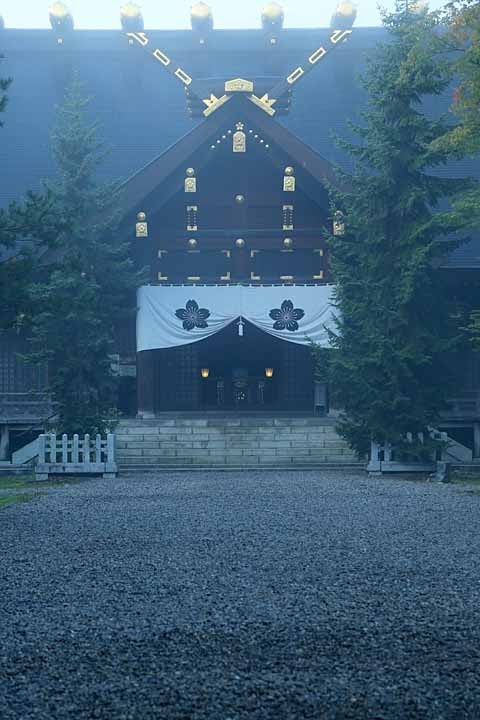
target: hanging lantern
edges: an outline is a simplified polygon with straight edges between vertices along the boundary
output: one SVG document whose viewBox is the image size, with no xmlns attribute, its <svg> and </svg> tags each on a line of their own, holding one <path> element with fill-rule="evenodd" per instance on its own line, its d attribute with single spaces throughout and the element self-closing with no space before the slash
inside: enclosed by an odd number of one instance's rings
<svg viewBox="0 0 480 720">
<path fill-rule="evenodd" d="M 273 368 L 265 368 L 265 374 L 266 378 L 273 378 L 274 372 Z"/>
<path fill-rule="evenodd" d="M 239 337 L 243 337 L 244 335 L 244 326 L 245 324 L 242 318 L 241 317 L 238 323 L 238 333 Z"/>
<path fill-rule="evenodd" d="M 148 226 L 146 214 L 143 212 L 139 212 L 137 216 L 136 231 L 136 238 L 144 238 L 148 237 Z"/>
<path fill-rule="evenodd" d="M 201 369 L 201 375 L 203 379 L 208 379 L 210 374 L 210 369 L 207 367 Z"/>
</svg>

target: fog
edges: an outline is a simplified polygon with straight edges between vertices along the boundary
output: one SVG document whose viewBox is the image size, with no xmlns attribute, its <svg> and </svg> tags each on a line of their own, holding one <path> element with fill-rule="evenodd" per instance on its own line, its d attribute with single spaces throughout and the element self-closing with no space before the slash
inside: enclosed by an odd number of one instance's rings
<svg viewBox="0 0 480 720">
<path fill-rule="evenodd" d="M 78 29 L 92 28 L 105 29 L 119 28 L 119 9 L 122 3 L 118 0 L 73 0 L 67 3 L 74 17 L 75 25 Z M 223 0 L 212 0 L 211 5 L 214 14 L 215 28 L 259 28 L 261 9 L 264 3 L 260 0 L 244 0 L 240 3 Z M 47 0 L 2 0 L 0 7 L 7 28 L 49 28 L 48 8 L 51 3 Z M 178 0 L 174 3 L 165 3 L 160 0 L 144 0 L 141 4 L 147 28 L 179 29 L 189 27 L 189 17 L 192 0 Z M 330 18 L 336 4 L 336 0 L 320 3 L 316 0 L 292 0 L 281 3 L 285 9 L 285 27 L 319 27 L 328 26 Z M 381 24 L 379 6 L 375 0 L 366 0 L 358 5 L 357 26 L 373 26 Z M 445 3 L 438 0 L 430 3 L 432 10 L 440 7 Z M 383 4 L 390 10 L 394 8 L 393 1 Z"/>
</svg>

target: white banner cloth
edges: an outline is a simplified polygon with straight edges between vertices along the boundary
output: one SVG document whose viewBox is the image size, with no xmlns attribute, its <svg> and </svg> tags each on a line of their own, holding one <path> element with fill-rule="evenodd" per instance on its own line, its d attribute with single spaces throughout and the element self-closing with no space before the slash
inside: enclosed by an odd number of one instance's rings
<svg viewBox="0 0 480 720">
<path fill-rule="evenodd" d="M 334 309 L 332 305 L 333 286 L 235 286 L 144 286 L 139 288 L 137 298 L 137 352 L 179 346 L 203 340 L 220 331 L 236 320 L 243 319 L 274 336 L 287 341 L 306 345 L 309 338 L 323 347 L 329 346 L 326 328 L 334 329 Z"/>
</svg>

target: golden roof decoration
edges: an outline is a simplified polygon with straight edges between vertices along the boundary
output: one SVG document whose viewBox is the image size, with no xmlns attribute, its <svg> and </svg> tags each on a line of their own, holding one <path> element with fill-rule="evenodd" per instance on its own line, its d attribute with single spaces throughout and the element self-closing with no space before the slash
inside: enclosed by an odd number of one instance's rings
<svg viewBox="0 0 480 720">
<path fill-rule="evenodd" d="M 55 2 L 50 6 L 49 10 L 49 14 L 53 17 L 59 19 L 65 19 L 71 14 L 67 6 L 62 2 Z"/>
<path fill-rule="evenodd" d="M 343 30 L 350 29 L 353 25 L 357 16 L 357 5 L 350 0 L 340 0 L 331 18 L 331 28 L 337 30 Z"/>
<path fill-rule="evenodd" d="M 67 5 L 62 2 L 54 2 L 49 8 L 49 13 L 50 23 L 53 29 L 57 31 L 72 30 L 74 25 L 73 21 L 73 17 Z"/>
<path fill-rule="evenodd" d="M 201 31 L 210 31 L 213 27 L 213 15 L 211 7 L 207 4 L 203 2 L 199 2 L 191 7 L 191 25 L 194 30 Z"/>
<path fill-rule="evenodd" d="M 269 2 L 263 7 L 262 12 L 262 21 L 276 22 L 277 23 L 284 20 L 284 12 L 283 8 L 279 3 L 275 2 Z"/>
<path fill-rule="evenodd" d="M 141 8 L 137 3 L 132 2 L 128 2 L 122 6 L 120 10 L 120 15 L 122 27 L 125 32 L 141 32 L 144 28 L 144 23 Z"/>
<path fill-rule="evenodd" d="M 199 2 L 191 7 L 191 17 L 200 19 L 205 20 L 205 19 L 213 17 L 213 14 L 210 6 L 203 2 Z"/>
<path fill-rule="evenodd" d="M 120 11 L 121 17 L 128 18 L 135 18 L 141 15 L 141 7 L 137 4 L 132 2 L 128 2 L 121 7 Z"/>
</svg>

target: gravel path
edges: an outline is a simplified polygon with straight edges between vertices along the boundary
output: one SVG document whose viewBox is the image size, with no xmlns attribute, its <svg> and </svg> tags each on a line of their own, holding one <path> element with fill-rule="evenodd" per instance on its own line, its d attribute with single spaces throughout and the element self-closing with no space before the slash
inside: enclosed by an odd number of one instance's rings
<svg viewBox="0 0 480 720">
<path fill-rule="evenodd" d="M 457 720 L 480 717 L 480 495 L 463 487 L 381 480 L 330 472 L 226 474 L 214 472 L 189 476 L 180 474 L 90 481 L 49 491 L 47 496 L 0 511 L 0 716 L 2 720 L 165 719 L 183 720 L 386 719 Z"/>
</svg>

